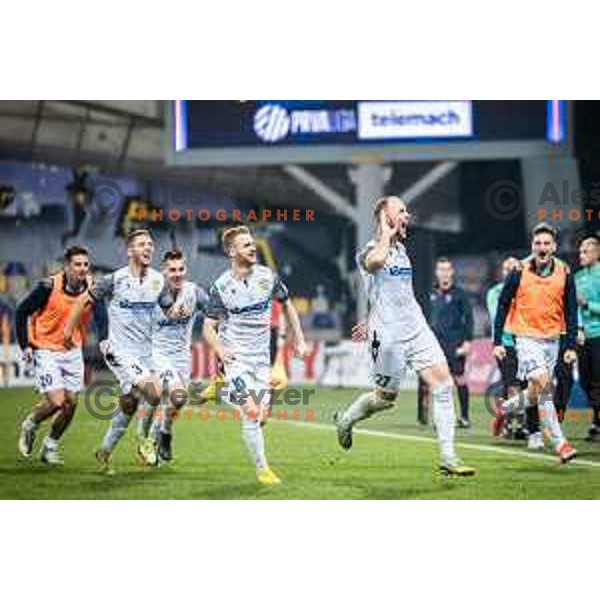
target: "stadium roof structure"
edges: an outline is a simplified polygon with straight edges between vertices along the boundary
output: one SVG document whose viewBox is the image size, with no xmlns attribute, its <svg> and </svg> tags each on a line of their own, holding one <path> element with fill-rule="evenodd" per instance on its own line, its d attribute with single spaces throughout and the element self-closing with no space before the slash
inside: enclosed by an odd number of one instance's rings
<svg viewBox="0 0 600 600">
<path fill-rule="evenodd" d="M 304 208 L 317 208 L 332 212 L 336 209 L 323 200 L 321 196 L 292 177 L 278 166 L 210 167 L 167 167 L 165 160 L 165 101 L 35 101 L 0 101 L 0 159 L 14 159 L 70 166 L 93 165 L 113 173 L 126 173 L 139 176 L 166 177 L 170 180 L 190 181 L 209 190 L 241 198 L 251 197 L 267 204 Z M 353 199 L 353 188 L 345 168 L 340 165 L 319 165 L 318 175 L 334 192 L 347 199 Z"/>
</svg>

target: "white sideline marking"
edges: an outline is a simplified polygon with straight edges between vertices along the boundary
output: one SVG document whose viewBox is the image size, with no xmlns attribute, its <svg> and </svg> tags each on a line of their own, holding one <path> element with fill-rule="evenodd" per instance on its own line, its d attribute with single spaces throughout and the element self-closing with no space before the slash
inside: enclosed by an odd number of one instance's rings
<svg viewBox="0 0 600 600">
<path fill-rule="evenodd" d="M 455 445 L 460 448 L 463 448 L 487 452 L 516 456 L 526 459 L 540 460 L 559 464 L 556 456 L 547 454 L 536 454 L 532 452 L 527 452 L 506 448 L 457 441 Z M 423 442 L 437 444 L 437 440 L 433 438 L 387 432 L 367 429 L 358 428 L 353 430 L 354 434 L 365 435 L 375 437 L 380 437 L 408 441 Z M 310 422 L 278 420 L 271 419 L 270 423 L 275 422 L 287 424 L 296 426 L 335 431 L 335 426 Z M 568 466 L 580 466 L 600 468 L 600 463 L 584 459 L 575 458 Z"/>
</svg>

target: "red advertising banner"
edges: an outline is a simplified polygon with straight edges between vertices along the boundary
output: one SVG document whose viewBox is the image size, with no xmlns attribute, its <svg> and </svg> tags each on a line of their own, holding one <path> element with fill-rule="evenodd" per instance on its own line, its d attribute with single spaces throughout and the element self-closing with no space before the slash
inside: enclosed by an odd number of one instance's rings
<svg viewBox="0 0 600 600">
<path fill-rule="evenodd" d="M 467 384 L 471 392 L 477 394 L 483 394 L 489 386 L 497 368 L 492 352 L 493 345 L 491 339 L 487 338 L 473 340 L 471 346 L 471 351 L 467 359 L 465 372 Z"/>
</svg>

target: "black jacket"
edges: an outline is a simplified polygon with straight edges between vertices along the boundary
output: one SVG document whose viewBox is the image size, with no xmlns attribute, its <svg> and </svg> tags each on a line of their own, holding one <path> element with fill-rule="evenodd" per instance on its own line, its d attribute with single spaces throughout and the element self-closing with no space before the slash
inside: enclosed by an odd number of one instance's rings
<svg viewBox="0 0 600 600">
<path fill-rule="evenodd" d="M 430 325 L 441 343 L 461 344 L 465 341 L 470 341 L 473 336 L 473 313 L 471 304 L 467 294 L 463 289 L 457 286 L 453 286 L 445 292 L 436 287 L 430 294 Z"/>
</svg>

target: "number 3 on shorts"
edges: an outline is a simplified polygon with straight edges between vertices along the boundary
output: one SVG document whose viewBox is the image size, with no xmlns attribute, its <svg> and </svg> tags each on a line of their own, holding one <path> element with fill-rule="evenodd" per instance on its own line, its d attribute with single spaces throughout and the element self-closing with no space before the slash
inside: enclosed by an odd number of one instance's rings
<svg viewBox="0 0 600 600">
<path fill-rule="evenodd" d="M 375 384 L 376 386 L 381 388 L 385 388 L 388 384 L 390 382 L 391 376 L 384 375 L 380 374 L 376 374 L 374 378 L 375 380 Z"/>
<path fill-rule="evenodd" d="M 133 370 L 135 375 L 141 375 L 143 371 L 141 367 L 135 363 L 131 365 L 131 369 Z"/>
</svg>

